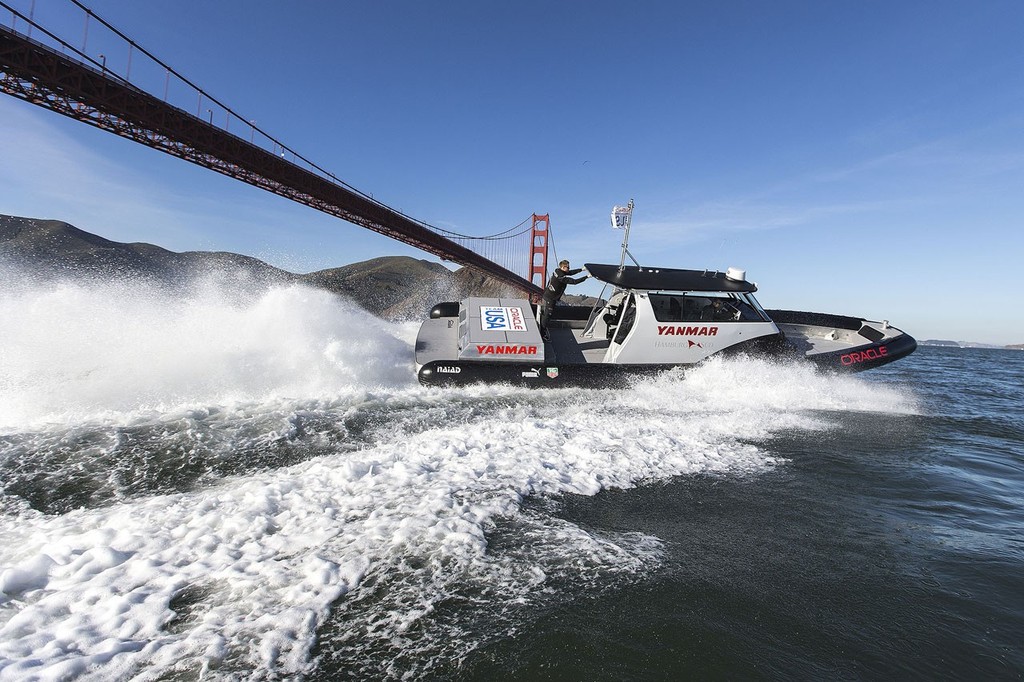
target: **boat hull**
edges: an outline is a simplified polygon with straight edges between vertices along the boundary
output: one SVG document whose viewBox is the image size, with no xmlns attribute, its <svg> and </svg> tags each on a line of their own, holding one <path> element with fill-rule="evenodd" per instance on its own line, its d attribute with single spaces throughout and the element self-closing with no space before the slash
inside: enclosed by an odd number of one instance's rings
<svg viewBox="0 0 1024 682">
<path fill-rule="evenodd" d="M 598 388 L 626 387 L 639 378 L 649 377 L 658 373 L 685 366 L 681 365 L 623 365 L 591 363 L 547 365 L 543 364 L 519 364 L 479 361 L 457 361 L 437 360 L 424 365 L 417 371 L 420 384 L 436 386 L 482 383 L 500 383 L 542 388 L 575 387 Z"/>
<path fill-rule="evenodd" d="M 917 344 L 914 338 L 905 333 L 892 339 L 882 342 L 875 342 L 852 348 L 819 353 L 805 356 L 804 359 L 827 371 L 844 372 L 858 372 L 879 367 L 908 356 L 916 350 Z"/>
<path fill-rule="evenodd" d="M 645 364 L 618 365 L 597 363 L 561 364 L 551 365 L 448 360 L 437 360 L 423 365 L 418 372 L 418 379 L 422 385 L 450 386 L 480 383 L 498 383 L 543 388 L 573 387 L 596 388 L 627 387 L 637 380 L 651 377 L 662 372 L 690 368 L 696 365 Z M 808 362 L 825 371 L 840 373 L 852 373 L 876 368 L 910 355 L 918 347 L 914 338 L 905 334 L 883 343 L 870 343 L 854 348 L 806 356 L 782 349 L 744 352 L 748 356 L 799 362 Z M 734 356 L 739 353 L 732 352 L 710 356 L 729 355 Z"/>
<path fill-rule="evenodd" d="M 782 310 L 767 310 L 769 314 L 786 337 L 797 355 L 825 370 L 843 372 L 855 372 L 876 368 L 910 355 L 917 349 L 916 340 L 911 336 L 885 323 L 870 323 L 860 318 L 823 313 Z"/>
<path fill-rule="evenodd" d="M 825 371 L 852 373 L 879 367 L 911 354 L 918 346 L 912 337 L 886 323 L 839 315 L 781 310 L 767 311 L 771 322 L 682 322 L 668 325 L 651 317 L 645 330 L 638 321 L 624 343 L 644 343 L 652 346 L 649 361 L 622 360 L 611 331 L 586 327 L 590 309 L 559 308 L 549 322 L 549 335 L 542 335 L 527 301 L 514 299 L 470 299 L 463 303 L 439 303 L 422 326 L 416 340 L 417 377 L 422 384 L 435 386 L 495 383 L 548 388 L 566 387 L 607 388 L 626 387 L 636 381 L 662 372 L 693 367 L 712 357 L 741 356 L 775 359 L 788 362 L 808 362 Z M 659 357 L 662 348 L 669 348 L 678 358 Z"/>
</svg>

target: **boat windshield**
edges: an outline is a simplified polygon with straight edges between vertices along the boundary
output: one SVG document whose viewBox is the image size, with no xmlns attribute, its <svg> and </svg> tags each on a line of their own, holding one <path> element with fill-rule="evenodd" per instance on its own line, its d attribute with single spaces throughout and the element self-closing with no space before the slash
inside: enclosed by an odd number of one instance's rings
<svg viewBox="0 0 1024 682">
<path fill-rule="evenodd" d="M 749 322 L 762 322 L 766 320 L 756 304 L 752 305 L 745 295 L 720 292 L 653 293 L 649 295 L 655 318 L 660 322 L 730 321 Z"/>
</svg>

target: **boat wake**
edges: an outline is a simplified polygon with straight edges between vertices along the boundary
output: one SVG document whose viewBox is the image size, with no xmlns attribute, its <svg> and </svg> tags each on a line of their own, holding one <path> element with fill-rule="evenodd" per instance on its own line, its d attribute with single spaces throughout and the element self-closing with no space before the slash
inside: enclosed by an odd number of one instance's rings
<svg viewBox="0 0 1024 682">
<path fill-rule="evenodd" d="M 401 355 L 407 349 L 380 321 L 345 300 L 321 291 L 299 286 L 268 288 L 241 281 L 228 288 L 221 280 L 201 281 L 182 291 L 170 291 L 137 282 L 65 283 L 44 288 L 12 286 L 0 300 L 0 313 L 7 322 L 0 331 L 4 352 L 0 366 L 0 429 L 57 421 L 81 421 L 112 413 L 165 413 L 181 406 L 270 400 L 274 398 L 331 395 L 344 386 L 390 386 L 408 384 L 408 369 Z"/>
<path fill-rule="evenodd" d="M 559 517 L 559 499 L 687 475 L 758 476 L 786 462 L 772 451 L 772 437 L 786 431 L 835 429 L 846 411 L 915 412 L 914 397 L 862 378 L 821 376 L 812 369 L 744 360 L 712 361 L 683 375 L 668 373 L 623 391 L 529 390 L 498 386 L 428 389 L 416 385 L 411 367 L 414 326 L 385 324 L 331 294 L 296 286 L 241 293 L 205 283 L 183 296 L 132 283 L 13 288 L 0 295 L 0 314 L 14 322 L 0 331 L 0 459 L 3 465 L 0 535 L 0 678 L 161 677 L 187 675 L 280 677 L 333 668 L 360 677 L 414 676 L 455 667 L 475 648 L 513 633 L 536 609 L 585 590 L 590 595 L 659 570 L 662 540 L 640 533 L 589 530 Z"/>
</svg>

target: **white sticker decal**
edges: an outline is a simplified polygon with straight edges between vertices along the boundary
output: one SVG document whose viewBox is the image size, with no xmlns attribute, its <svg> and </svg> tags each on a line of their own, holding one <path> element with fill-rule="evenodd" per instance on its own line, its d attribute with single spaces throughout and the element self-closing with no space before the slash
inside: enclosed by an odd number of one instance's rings
<svg viewBox="0 0 1024 682">
<path fill-rule="evenodd" d="M 485 331 L 499 331 L 522 332 L 527 331 L 526 321 L 521 307 L 510 307 L 480 306 L 481 318 L 481 328 Z"/>
</svg>

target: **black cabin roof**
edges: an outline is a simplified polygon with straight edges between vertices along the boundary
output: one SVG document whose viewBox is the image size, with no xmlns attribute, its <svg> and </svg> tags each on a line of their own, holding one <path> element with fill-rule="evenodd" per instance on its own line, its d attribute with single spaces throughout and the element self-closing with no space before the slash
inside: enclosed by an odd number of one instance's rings
<svg viewBox="0 0 1024 682">
<path fill-rule="evenodd" d="M 620 288 L 628 289 L 686 291 L 747 292 L 755 292 L 758 288 L 751 282 L 728 279 L 724 272 L 710 271 L 628 266 L 620 270 L 618 265 L 596 264 L 586 263 L 585 267 L 590 274 L 597 279 Z"/>
</svg>

